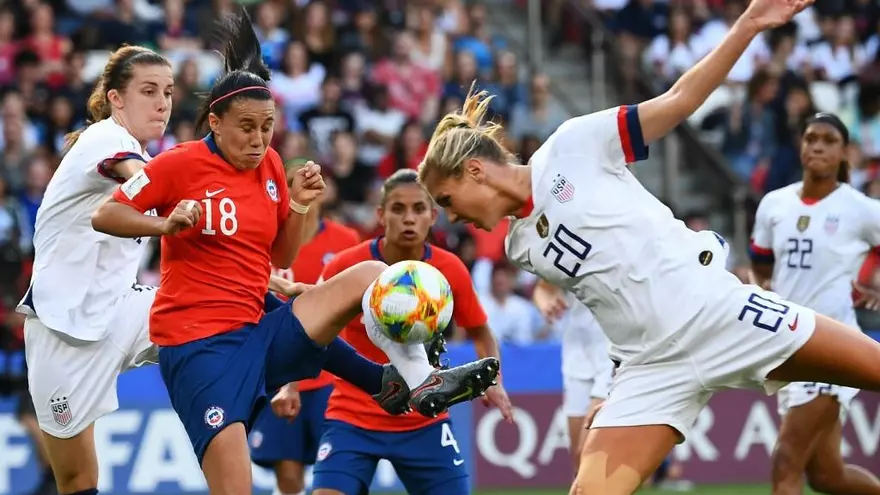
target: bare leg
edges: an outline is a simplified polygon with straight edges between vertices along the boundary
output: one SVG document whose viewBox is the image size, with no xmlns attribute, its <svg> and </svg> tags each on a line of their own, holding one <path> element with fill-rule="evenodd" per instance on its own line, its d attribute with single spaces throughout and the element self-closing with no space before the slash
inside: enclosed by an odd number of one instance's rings
<svg viewBox="0 0 880 495">
<path fill-rule="evenodd" d="M 97 458 L 94 440 L 94 424 L 90 426 L 78 434 L 68 439 L 60 439 L 43 432 L 43 437 L 48 458 L 54 472 L 59 493 L 64 494 L 73 493 L 96 488 L 98 483 L 98 469 Z"/>
<path fill-rule="evenodd" d="M 647 425 L 630 427 L 603 427 L 589 430 L 581 456 L 577 478 L 570 491 L 570 495 L 589 495 L 593 494 L 614 495 L 630 495 L 636 492 L 644 481 L 649 478 L 679 440 L 679 433 L 668 425 Z"/>
<path fill-rule="evenodd" d="M 240 422 L 228 425 L 211 440 L 206 450 L 202 463 L 202 469 L 208 485 L 210 495 L 243 495 L 252 493 L 252 478 L 250 456 L 244 425 Z"/>
<path fill-rule="evenodd" d="M 806 468 L 807 479 L 810 487 L 817 492 L 836 495 L 880 495 L 880 480 L 864 468 L 844 463 L 840 450 L 842 435 L 842 427 L 838 419 L 830 430 L 819 436 L 816 448 Z"/>
<path fill-rule="evenodd" d="M 804 480 L 804 472 L 810 459 L 814 454 L 820 437 L 827 434 L 838 423 L 839 405 L 834 398 L 827 396 L 820 396 L 807 403 L 790 409 L 783 418 L 780 431 L 772 457 L 772 473 L 773 495 L 799 495 L 803 492 Z"/>
<path fill-rule="evenodd" d="M 815 331 L 807 343 L 784 363 L 768 374 L 767 379 L 790 382 L 802 381 L 831 383 L 865 390 L 880 391 L 880 344 L 861 332 L 829 318 L 817 314 Z"/>
<path fill-rule="evenodd" d="M 305 493 L 305 466 L 297 461 L 289 460 L 285 460 L 277 462 L 274 469 L 276 476 L 278 491 L 284 495 L 297 495 Z"/>
</svg>

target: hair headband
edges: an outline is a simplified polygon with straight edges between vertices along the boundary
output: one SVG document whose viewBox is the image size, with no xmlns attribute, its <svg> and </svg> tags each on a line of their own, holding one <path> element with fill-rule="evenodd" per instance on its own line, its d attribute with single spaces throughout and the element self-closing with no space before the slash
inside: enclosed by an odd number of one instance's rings
<svg viewBox="0 0 880 495">
<path fill-rule="evenodd" d="M 230 92 L 213 100 L 209 105 L 209 108 L 211 108 L 217 103 L 225 99 L 242 92 L 252 90 L 263 90 L 271 94 L 270 88 L 263 86 L 249 86 L 247 87 L 241 88 Z"/>
<path fill-rule="evenodd" d="M 806 124 L 808 126 L 814 123 L 825 123 L 835 128 L 841 135 L 845 144 L 849 144 L 849 134 L 848 130 L 841 120 L 836 115 L 825 112 L 820 112 L 807 119 Z"/>
</svg>

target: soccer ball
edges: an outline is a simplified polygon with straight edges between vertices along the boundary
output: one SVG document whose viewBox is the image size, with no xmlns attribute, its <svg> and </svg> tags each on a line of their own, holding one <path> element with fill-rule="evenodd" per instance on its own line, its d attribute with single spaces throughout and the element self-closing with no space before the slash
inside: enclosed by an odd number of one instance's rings
<svg viewBox="0 0 880 495">
<path fill-rule="evenodd" d="M 453 310 L 453 300 L 451 288 L 445 276 L 435 267 L 420 261 L 402 261 L 390 266 L 381 273 L 375 282 L 369 298 L 369 308 L 375 320 L 384 334 L 392 340 L 399 343 L 422 343 L 430 340 L 445 329 L 450 322 Z"/>
</svg>

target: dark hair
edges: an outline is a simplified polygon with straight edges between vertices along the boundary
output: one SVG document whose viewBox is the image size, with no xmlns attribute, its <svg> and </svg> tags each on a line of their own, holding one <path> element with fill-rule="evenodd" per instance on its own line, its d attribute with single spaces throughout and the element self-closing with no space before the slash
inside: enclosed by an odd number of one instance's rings
<svg viewBox="0 0 880 495">
<path fill-rule="evenodd" d="M 245 10 L 241 9 L 239 13 L 225 16 L 218 24 L 218 32 L 224 35 L 223 57 L 224 61 L 224 73 L 214 84 L 210 93 L 203 101 L 196 119 L 196 129 L 205 129 L 210 112 L 221 117 L 229 108 L 231 103 L 240 99 L 271 100 L 272 96 L 267 83 L 271 77 L 270 70 L 263 61 L 260 43 L 253 29 L 250 19 Z"/>
<path fill-rule="evenodd" d="M 110 90 L 123 91 L 132 78 L 135 66 L 144 66 L 163 65 L 171 67 L 170 62 L 163 56 L 147 48 L 136 46 L 124 46 L 112 53 L 88 100 L 87 106 L 88 116 L 86 126 L 108 118 L 112 115 L 112 108 L 107 95 Z M 69 149 L 76 141 L 85 128 L 74 131 L 65 136 L 65 148 Z"/>
<path fill-rule="evenodd" d="M 849 145 L 850 139 L 849 132 L 845 124 L 834 114 L 826 112 L 820 112 L 810 117 L 806 120 L 804 130 L 811 125 L 815 123 L 823 123 L 829 125 L 837 130 L 841 137 L 845 149 Z M 849 183 L 850 179 L 850 165 L 844 158 L 839 165 L 837 176 L 837 182 Z"/>
<path fill-rule="evenodd" d="M 403 185 L 414 184 L 422 187 L 418 180 L 418 173 L 411 169 L 406 168 L 397 170 L 385 180 L 381 188 L 381 196 L 380 205 L 384 206 L 388 195 L 395 189 Z"/>
</svg>

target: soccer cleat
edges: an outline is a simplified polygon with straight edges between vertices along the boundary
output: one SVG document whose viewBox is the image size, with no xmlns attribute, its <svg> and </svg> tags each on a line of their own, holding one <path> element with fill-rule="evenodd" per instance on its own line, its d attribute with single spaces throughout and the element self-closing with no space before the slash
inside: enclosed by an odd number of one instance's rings
<svg viewBox="0 0 880 495">
<path fill-rule="evenodd" d="M 427 417 L 435 417 L 444 412 L 453 405 L 482 396 L 489 387 L 496 384 L 500 365 L 498 360 L 493 357 L 489 357 L 457 367 L 448 369 L 435 370 L 422 385 L 411 392 L 410 404 L 412 408 Z"/>
<path fill-rule="evenodd" d="M 390 364 L 385 364 L 383 372 L 383 382 L 381 392 L 371 397 L 387 412 L 392 415 L 399 415 L 412 411 L 409 404 L 410 394 L 410 390 L 405 381 L 396 368 Z"/>
<path fill-rule="evenodd" d="M 448 365 L 440 362 L 441 355 L 447 352 L 446 342 L 442 333 L 438 333 L 434 338 L 425 343 L 425 348 L 428 359 L 432 367 L 437 368 L 448 368 Z"/>
</svg>

